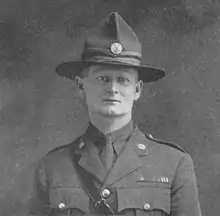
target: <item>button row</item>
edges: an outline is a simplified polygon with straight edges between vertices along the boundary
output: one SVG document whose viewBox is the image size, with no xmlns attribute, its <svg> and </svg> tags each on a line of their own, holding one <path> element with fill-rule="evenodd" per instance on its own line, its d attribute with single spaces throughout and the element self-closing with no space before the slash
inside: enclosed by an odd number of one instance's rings
<svg viewBox="0 0 220 216">
<path fill-rule="evenodd" d="M 105 198 L 106 198 L 110 195 L 110 191 L 108 189 L 104 189 L 102 192 L 102 196 Z M 149 207 L 151 207 L 149 203 L 146 202 L 144 205 L 144 209 L 147 210 L 151 208 Z M 63 203 L 61 203 L 57 206 L 61 209 L 62 209 L 66 207 L 67 206 Z"/>
<path fill-rule="evenodd" d="M 104 189 L 102 192 L 102 196 L 105 198 L 109 197 L 110 193 L 111 192 L 107 189 Z M 144 207 L 145 210 L 149 210 L 151 207 L 149 203 L 147 202 L 145 202 Z M 61 203 L 57 206 L 61 209 L 63 209 L 67 206 L 63 203 Z"/>
</svg>

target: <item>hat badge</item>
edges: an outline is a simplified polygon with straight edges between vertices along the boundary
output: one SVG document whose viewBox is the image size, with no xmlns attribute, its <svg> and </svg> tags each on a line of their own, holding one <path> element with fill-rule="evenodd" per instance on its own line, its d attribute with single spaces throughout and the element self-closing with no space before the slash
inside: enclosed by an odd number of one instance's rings
<svg viewBox="0 0 220 216">
<path fill-rule="evenodd" d="M 119 43 L 114 43 L 110 46 L 112 47 L 110 48 L 112 53 L 115 54 L 120 54 L 122 52 L 123 48 L 121 44 Z"/>
</svg>

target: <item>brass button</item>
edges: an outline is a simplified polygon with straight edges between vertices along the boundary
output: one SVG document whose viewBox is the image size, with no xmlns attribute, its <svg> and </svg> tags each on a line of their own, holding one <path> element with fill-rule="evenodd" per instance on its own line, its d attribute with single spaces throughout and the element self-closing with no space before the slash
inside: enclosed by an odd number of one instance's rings
<svg viewBox="0 0 220 216">
<path fill-rule="evenodd" d="M 61 209 L 62 209 L 66 207 L 67 206 L 63 203 L 61 203 L 57 206 Z"/>
<path fill-rule="evenodd" d="M 143 181 L 145 180 L 143 176 L 141 177 L 140 178 L 140 179 L 138 180 Z"/>
<path fill-rule="evenodd" d="M 150 205 L 147 201 L 144 205 L 144 209 L 147 210 L 149 210 L 151 206 Z"/>
<path fill-rule="evenodd" d="M 149 136 L 152 140 L 153 138 L 153 137 L 150 133 Z"/>
<path fill-rule="evenodd" d="M 102 195 L 104 198 L 108 198 L 110 196 L 110 192 L 109 189 L 103 189 L 102 191 Z"/>
</svg>

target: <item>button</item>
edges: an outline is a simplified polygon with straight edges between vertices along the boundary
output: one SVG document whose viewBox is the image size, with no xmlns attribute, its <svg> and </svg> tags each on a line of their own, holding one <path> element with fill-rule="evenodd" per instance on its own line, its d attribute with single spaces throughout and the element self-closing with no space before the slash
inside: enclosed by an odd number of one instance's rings
<svg viewBox="0 0 220 216">
<path fill-rule="evenodd" d="M 145 150 L 146 148 L 147 147 L 143 144 L 138 144 L 137 147 L 141 150 Z"/>
<path fill-rule="evenodd" d="M 79 145 L 79 147 L 80 149 L 84 147 L 84 142 L 81 142 Z"/>
<path fill-rule="evenodd" d="M 150 204 L 146 202 L 144 205 L 144 209 L 146 210 L 150 209 Z"/>
<path fill-rule="evenodd" d="M 143 181 L 145 180 L 144 177 L 139 177 L 141 178 L 138 180 Z"/>
<path fill-rule="evenodd" d="M 63 203 L 61 203 L 57 206 L 61 209 L 62 209 L 66 207 L 67 206 Z"/>
<path fill-rule="evenodd" d="M 102 189 L 102 195 L 104 198 L 108 198 L 110 195 L 110 191 L 108 189 L 104 189 L 103 191 Z"/>
<path fill-rule="evenodd" d="M 150 133 L 149 136 L 152 140 L 153 138 L 153 137 Z"/>
</svg>

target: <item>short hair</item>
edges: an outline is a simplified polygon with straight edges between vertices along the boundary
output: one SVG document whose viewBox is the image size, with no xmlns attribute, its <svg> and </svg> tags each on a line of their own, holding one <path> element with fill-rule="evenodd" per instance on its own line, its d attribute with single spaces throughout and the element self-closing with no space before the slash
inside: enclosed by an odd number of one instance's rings
<svg viewBox="0 0 220 216">
<path fill-rule="evenodd" d="M 89 70 L 90 72 L 89 67 L 83 67 L 81 70 L 80 78 L 81 77 L 82 78 L 86 78 L 89 74 Z"/>
</svg>

